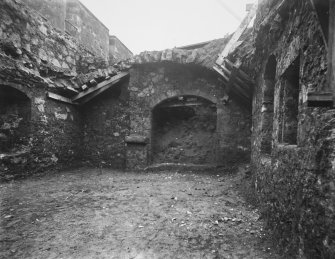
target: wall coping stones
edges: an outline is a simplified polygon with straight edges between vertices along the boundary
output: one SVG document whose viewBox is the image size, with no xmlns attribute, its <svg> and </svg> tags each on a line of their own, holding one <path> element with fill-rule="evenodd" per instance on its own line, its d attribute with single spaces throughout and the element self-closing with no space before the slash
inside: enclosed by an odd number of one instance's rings
<svg viewBox="0 0 335 259">
<path fill-rule="evenodd" d="M 149 63 L 170 62 L 181 64 L 189 64 L 198 65 L 211 70 L 215 62 L 217 55 L 220 53 L 227 43 L 229 39 L 229 35 L 227 37 L 210 41 L 206 45 L 201 48 L 194 49 L 188 50 L 179 48 L 167 49 L 159 51 L 145 51 L 133 57 L 130 62 L 134 65 L 137 65 Z"/>
</svg>

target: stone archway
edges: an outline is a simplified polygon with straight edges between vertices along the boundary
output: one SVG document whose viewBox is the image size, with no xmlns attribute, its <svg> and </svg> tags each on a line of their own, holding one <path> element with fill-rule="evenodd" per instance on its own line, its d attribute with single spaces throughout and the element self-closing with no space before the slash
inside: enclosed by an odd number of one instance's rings
<svg viewBox="0 0 335 259">
<path fill-rule="evenodd" d="M 241 108 L 234 100 L 225 100 L 225 90 L 217 79 L 217 74 L 202 66 L 193 64 L 183 64 L 163 61 L 150 63 L 143 62 L 134 66 L 130 71 L 129 94 L 129 134 L 126 138 L 126 165 L 128 169 L 139 169 L 144 168 L 153 163 L 173 162 L 224 165 L 248 160 L 250 147 L 250 113 Z M 158 108 L 183 96 L 196 97 L 205 103 L 216 106 L 216 112 L 215 137 L 211 137 L 214 142 L 211 149 L 202 148 L 206 145 L 199 144 L 199 150 L 195 155 L 200 159 L 196 160 L 189 159 L 192 155 L 194 148 L 188 148 L 196 143 L 185 134 L 185 139 L 189 139 L 189 147 L 183 143 L 168 143 L 162 146 L 166 152 L 161 153 L 164 158 L 175 144 L 180 148 L 188 150 L 188 155 L 181 151 L 174 157 L 168 155 L 168 160 L 158 159 L 152 155 L 157 151 L 155 144 L 155 135 L 152 130 L 156 121 L 153 114 Z M 179 112 L 164 112 L 160 115 L 172 122 L 175 116 L 175 122 L 182 123 L 190 122 L 196 115 L 187 108 L 178 108 L 183 115 L 179 116 Z M 206 158 L 206 151 L 211 152 L 211 160 Z M 166 133 L 177 129 L 166 128 Z M 202 134 L 193 132 L 192 134 Z"/>
<path fill-rule="evenodd" d="M 27 95 L 13 87 L 5 85 L 0 85 L 0 153 L 12 153 L 20 151 L 24 145 L 28 144 L 28 138 L 30 131 L 31 109 L 31 102 Z"/>
<path fill-rule="evenodd" d="M 272 150 L 272 137 L 273 131 L 274 109 L 274 97 L 276 73 L 277 62 L 275 56 L 271 55 L 268 59 L 265 69 L 263 77 L 263 85 L 264 83 L 263 91 L 261 115 L 261 125 L 262 129 L 261 136 L 261 153 L 264 155 L 270 155 Z"/>
<path fill-rule="evenodd" d="M 198 156 L 199 160 L 193 159 L 189 159 L 192 155 L 190 146 L 195 145 L 196 141 L 188 139 L 190 145 L 186 148 L 185 143 L 176 143 L 182 145 L 178 148 L 185 148 L 189 151 L 187 156 L 184 151 L 180 154 L 179 159 L 172 159 L 172 155 L 166 160 L 156 158 L 152 155 L 157 147 L 154 140 L 155 134 L 151 133 L 155 127 L 154 123 L 159 121 L 155 115 L 155 111 L 161 110 L 160 114 L 166 119 L 180 123 L 187 124 L 186 121 L 191 122 L 195 117 L 199 116 L 200 111 L 194 111 L 189 107 L 182 107 L 171 109 L 167 107 L 161 109 L 162 107 L 174 102 L 180 97 L 196 97 L 198 102 L 202 102 L 203 106 L 208 106 L 213 105 L 215 108 L 213 119 L 215 122 L 212 131 L 217 134 L 216 125 L 222 125 L 220 116 L 216 116 L 222 109 L 221 99 L 224 95 L 224 90 L 220 85 L 214 72 L 202 67 L 198 65 L 180 64 L 165 62 L 136 65 L 132 68 L 131 72 L 129 88 L 130 96 L 129 102 L 130 114 L 130 133 L 126 140 L 127 147 L 126 164 L 128 169 L 133 169 L 144 168 L 153 163 L 175 162 L 205 164 L 215 164 L 217 160 L 216 143 L 213 144 L 214 148 L 203 150 L 203 155 Z M 177 114 L 172 110 L 180 110 L 181 116 L 171 116 Z M 186 126 L 182 130 L 185 134 Z M 215 142 L 218 138 L 211 139 Z M 170 144 L 173 146 L 174 144 L 168 143 L 166 147 Z M 188 112 L 190 116 L 185 116 Z M 168 153 L 169 148 L 165 149 Z M 217 105 L 218 111 L 215 110 Z M 167 132 L 172 132 L 167 129 Z"/>
<path fill-rule="evenodd" d="M 151 132 L 151 163 L 176 163 L 199 164 L 215 164 L 216 152 L 216 136 L 217 114 L 216 104 L 202 97 L 191 95 L 179 95 L 165 100 L 156 105 L 152 110 L 151 123 L 152 127 Z"/>
</svg>

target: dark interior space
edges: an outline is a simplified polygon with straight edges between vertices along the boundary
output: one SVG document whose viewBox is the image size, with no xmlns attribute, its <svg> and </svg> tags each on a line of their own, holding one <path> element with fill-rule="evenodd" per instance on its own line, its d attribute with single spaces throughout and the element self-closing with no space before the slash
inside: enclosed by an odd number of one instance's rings
<svg viewBox="0 0 335 259">
<path fill-rule="evenodd" d="M 11 87 L 2 85 L 0 87 L 0 153 L 6 153 L 18 151 L 28 142 L 28 137 L 30 130 L 31 105 L 30 100 L 25 94 Z"/>
<path fill-rule="evenodd" d="M 189 96 L 182 96 L 170 99 L 160 104 L 154 108 L 152 115 L 152 157 L 153 163 L 180 163 L 203 164 L 213 164 L 215 156 L 216 114 L 216 105 L 209 101 L 199 97 Z"/>
<path fill-rule="evenodd" d="M 300 61 L 299 56 L 290 66 L 286 71 L 283 76 L 282 85 L 283 83 L 281 98 L 280 107 L 281 111 L 280 128 L 281 132 L 279 142 L 292 145 L 297 145 L 298 114 L 299 102 L 299 75 L 300 67 L 299 63 Z"/>
<path fill-rule="evenodd" d="M 271 154 L 272 146 L 273 119 L 274 113 L 274 96 L 275 82 L 276 68 L 277 64 L 275 56 L 271 55 L 269 58 L 265 69 L 264 76 L 264 84 L 262 108 L 262 133 L 261 152 L 264 154 Z"/>
</svg>

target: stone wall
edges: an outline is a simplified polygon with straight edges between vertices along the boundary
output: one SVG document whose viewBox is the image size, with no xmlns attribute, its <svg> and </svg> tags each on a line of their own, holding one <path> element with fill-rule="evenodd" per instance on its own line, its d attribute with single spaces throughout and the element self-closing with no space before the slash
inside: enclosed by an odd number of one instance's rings
<svg viewBox="0 0 335 259">
<path fill-rule="evenodd" d="M 50 23 L 19 1 L 4 0 L 0 4 L 1 23 L 0 60 L 0 85 L 4 89 L 9 87 L 14 88 L 26 95 L 30 112 L 29 130 L 23 133 L 24 140 L 17 150 L 8 150 L 1 154 L 1 165 L 5 173 L 4 177 L 12 177 L 14 171 L 18 174 L 25 174 L 51 166 L 71 165 L 72 161 L 83 160 L 93 165 L 123 168 L 126 164 L 130 168 L 147 166 L 151 159 L 151 113 L 153 108 L 163 101 L 172 97 L 189 95 L 202 97 L 216 104 L 217 119 L 214 145 L 215 162 L 223 164 L 242 159 L 247 159 L 249 144 L 249 122 L 250 114 L 242 109 L 233 101 L 223 103 L 224 90 L 220 85 L 214 72 L 207 68 L 194 64 L 173 64 L 173 62 L 135 65 L 130 74 L 129 96 L 126 81 L 119 94 L 115 88 L 80 107 L 51 100 L 46 97 L 47 90 L 70 98 L 83 90 L 84 83 L 89 88 L 111 76 L 117 75 L 117 70 L 107 66 L 106 62 L 83 47 L 74 38 L 60 33 L 52 27 Z M 184 59 L 182 50 L 169 50 L 158 57 L 167 59 L 171 57 L 182 63 Z M 187 51 L 192 56 L 186 60 L 191 63 L 195 61 L 209 65 L 212 59 L 201 58 L 200 54 Z M 11 112 L 1 115 L 6 118 L 2 121 L 1 129 L 12 115 L 21 118 L 19 113 Z M 14 123 L 12 130 L 19 132 L 19 127 Z M 214 44 L 210 50 L 218 51 L 219 47 Z M 128 65 L 121 63 L 120 69 L 127 69 Z M 230 139 L 238 134 L 235 141 Z M 19 104 L 20 94 L 16 95 Z"/>
<path fill-rule="evenodd" d="M 43 0 L 25 0 L 24 3 L 39 13 L 51 23 L 52 25 L 63 33 L 65 32 L 66 7 L 66 0 L 51 0 L 47 1 Z"/>
<path fill-rule="evenodd" d="M 36 11 L 41 15 L 54 27 L 62 33 L 66 33 L 77 39 L 81 45 L 82 45 L 95 55 L 102 57 L 106 60 L 108 59 L 109 51 L 109 29 L 98 19 L 78 0 L 52 0 L 48 1 L 42 0 L 25 0 L 24 3 Z"/>
<path fill-rule="evenodd" d="M 122 60 L 126 60 L 131 58 L 133 55 L 134 54 L 115 36 L 109 36 L 109 63 L 112 65 Z"/>
<path fill-rule="evenodd" d="M 180 96 L 197 96 L 208 100 L 216 105 L 217 111 L 217 118 L 214 151 L 216 164 L 225 164 L 240 160 L 248 160 L 248 153 L 250 145 L 250 114 L 241 108 L 231 100 L 228 105 L 223 105 L 224 90 L 218 81 L 214 72 L 196 65 L 187 65 L 161 62 L 163 63 L 152 63 L 137 65 L 131 70 L 130 85 L 129 84 L 130 96 L 130 136 L 140 136 L 144 139 L 149 139 L 148 143 L 129 143 L 128 147 L 134 148 L 139 156 L 136 160 L 139 162 L 134 166 L 142 169 L 152 162 L 152 145 L 151 141 L 152 123 L 152 111 L 155 106 L 168 99 Z M 133 153 L 129 153 L 129 156 L 134 157 Z M 131 166 L 135 165 L 132 161 Z"/>
<path fill-rule="evenodd" d="M 67 0 L 66 7 L 66 29 L 69 34 L 77 39 L 84 46 L 90 51 L 96 55 L 103 57 L 106 60 L 108 60 L 109 50 L 109 29 L 103 24 L 78 0 Z"/>
<path fill-rule="evenodd" d="M 71 105 L 66 105 L 46 98 L 44 90 L 38 88 L 31 90 L 26 88 L 20 84 L 15 84 L 1 81 L 0 88 L 6 90 L 6 93 L 15 89 L 15 94 L 12 95 L 12 102 L 7 104 L 7 114 L 12 118 L 17 118 L 17 124 L 13 123 L 9 125 L 13 127 L 9 129 L 8 124 L 12 121 L 8 119 L 2 121 L 0 126 L 9 138 L 11 134 L 16 135 L 15 143 L 7 148 L 1 150 L 0 159 L 0 180 L 9 179 L 18 176 L 24 176 L 37 171 L 54 166 L 65 165 L 69 166 L 80 158 L 81 142 L 82 137 L 81 130 L 81 118 L 78 110 Z M 23 111 L 29 117 L 25 118 L 23 113 L 17 113 L 14 102 L 20 102 L 20 96 L 17 91 L 26 96 L 25 102 L 27 102 Z M 23 127 L 25 131 L 19 131 Z"/>
<path fill-rule="evenodd" d="M 84 116 L 84 122 L 83 157 L 84 161 L 92 165 L 110 167 L 124 170 L 126 162 L 125 138 L 129 133 L 129 103 L 128 84 L 127 80 L 116 85 L 111 89 L 91 101 L 84 106 L 82 111 Z"/>
<path fill-rule="evenodd" d="M 58 32 L 46 21 L 19 1 L 4 0 L 0 2 L 0 76 L 1 98 L 6 98 L 6 94 L 13 93 L 10 98 L 12 103 L 6 103 L 6 113 L 1 112 L 2 119 L 0 127 L 3 131 L 2 139 L 10 138 L 12 133 L 20 135 L 20 140 L 6 148 L 2 148 L 0 156 L 1 178 L 10 178 L 16 175 L 24 175 L 51 166 L 70 165 L 79 158 L 82 147 L 81 113 L 75 106 L 51 100 L 46 97 L 46 92 L 50 91 L 63 94 L 70 97 L 74 90 L 68 91 L 68 87 L 79 89 L 82 72 L 89 72 L 89 67 L 95 65 L 94 69 L 99 68 L 96 57 L 84 49 L 72 38 Z M 22 101 L 20 96 L 26 96 L 27 104 L 24 109 L 31 119 L 26 119 L 22 111 L 14 106 Z M 20 130 L 22 123 L 29 126 L 25 132 Z"/>
<path fill-rule="evenodd" d="M 299 254 L 308 258 L 333 258 L 335 254 L 335 238 L 334 233 L 335 217 L 334 210 L 335 190 L 334 145 L 335 113 L 334 109 L 307 107 L 306 97 L 308 92 L 330 90 L 326 82 L 327 62 L 327 53 L 320 26 L 309 1 L 287 1 L 276 16 L 265 25 L 260 25 L 262 21 L 274 6 L 274 1 L 263 1 L 257 17 L 255 27 L 258 32 L 256 36 L 256 49 L 253 67 L 249 67 L 250 74 L 255 74 L 257 83 L 254 94 L 253 107 L 252 163 L 255 185 L 262 208 L 264 216 L 280 241 L 280 245 L 295 255 Z M 266 74 L 268 61 L 275 58 L 275 67 L 274 90 L 267 92 L 268 78 Z M 267 151 L 261 148 L 267 135 L 265 126 L 272 126 L 271 159 Z M 273 95 L 272 105 L 274 110 L 271 116 L 269 112 L 269 95 Z M 297 95 L 292 94 L 292 83 L 297 88 Z M 265 121 L 271 117 L 272 125 Z M 293 112 L 297 106 L 297 115 Z M 295 141 L 291 140 L 294 135 Z"/>
<path fill-rule="evenodd" d="M 73 38 L 58 32 L 46 21 L 19 1 L 11 1 L 5 0 L 0 3 L 1 24 L 0 31 L 1 68 L 4 72 L 0 75 L 10 82 L 22 82 L 21 77 L 29 78 L 25 84 L 30 86 L 39 84 L 39 86 L 44 87 L 56 88 L 57 91 L 68 86 L 79 88 L 81 81 L 76 79 L 80 73 L 89 73 L 87 68 L 91 67 L 95 70 L 101 68 L 95 65 L 98 58 L 86 50 Z"/>
<path fill-rule="evenodd" d="M 3 86 L 0 87 L 0 153 L 9 152 L 18 149 L 23 145 L 28 145 L 28 139 L 25 137 L 30 134 L 31 104 L 30 99 L 26 95 L 19 91 L 14 88 Z"/>
</svg>

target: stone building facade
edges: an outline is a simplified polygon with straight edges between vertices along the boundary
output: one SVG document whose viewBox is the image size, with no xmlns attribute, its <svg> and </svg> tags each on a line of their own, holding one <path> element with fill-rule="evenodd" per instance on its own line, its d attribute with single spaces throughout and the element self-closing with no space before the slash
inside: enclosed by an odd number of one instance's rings
<svg viewBox="0 0 335 259">
<path fill-rule="evenodd" d="M 315 105 L 310 101 L 312 94 L 328 93 L 331 99 L 331 86 L 327 80 L 327 59 L 328 31 L 329 1 L 298 1 L 261 1 L 254 27 L 255 33 L 255 54 L 250 64 L 245 64 L 250 74 L 254 74 L 256 82 L 253 97 L 253 124 L 251 161 L 255 187 L 266 218 L 270 227 L 274 229 L 282 245 L 288 251 L 310 258 L 333 258 L 335 254 L 335 210 L 335 169 L 334 165 L 335 149 L 334 131 L 335 127 L 335 112 L 328 102 L 319 103 Z"/>
<path fill-rule="evenodd" d="M 149 141 L 144 144 L 128 143 L 127 161 L 130 166 L 136 164 L 136 167 L 144 167 L 154 162 L 164 162 L 187 163 L 221 165 L 248 158 L 250 131 L 250 114 L 233 101 L 224 105 L 224 90 L 213 71 L 194 64 L 177 64 L 158 60 L 153 63 L 141 63 L 133 67 L 130 73 L 131 77 L 129 86 L 130 96 L 130 135 L 140 136 Z M 156 136 L 155 123 L 164 116 L 164 111 L 158 107 L 168 100 L 173 102 L 164 106 L 174 118 L 185 112 L 186 118 L 175 121 L 171 120 L 168 130 L 170 137 L 165 134 Z M 208 101 L 209 109 L 204 118 L 213 118 L 209 120 L 203 120 L 203 127 L 198 129 L 192 125 L 191 118 L 195 115 L 196 124 L 200 127 L 201 119 L 194 114 L 196 107 L 205 107 L 206 105 L 199 102 L 204 99 Z M 189 125 L 190 129 L 177 128 L 182 123 Z M 171 149 L 163 151 L 154 150 L 157 145 L 164 149 Z M 155 160 L 155 156 L 161 151 L 162 158 Z M 187 110 L 191 113 L 190 117 L 186 116 Z M 169 151 L 174 158 L 169 158 Z M 208 153 L 205 159 L 203 152 Z M 157 143 L 162 141 L 167 141 L 167 143 Z M 177 109 L 184 106 L 184 110 Z M 191 135 L 195 138 L 188 139 Z M 168 124 L 161 127 L 168 127 Z M 175 130 L 175 134 L 170 133 Z"/>
<path fill-rule="evenodd" d="M 126 60 L 132 58 L 133 54 L 127 47 L 127 46 L 122 43 L 115 35 L 110 35 L 109 38 L 109 63 L 112 64 L 116 63 L 122 60 Z"/>
<path fill-rule="evenodd" d="M 112 65 L 121 60 L 127 59 L 133 56 L 132 52 L 115 36 L 109 35 L 109 29 L 84 5 L 78 0 L 52 0 L 48 1 L 42 0 L 26 0 L 25 3 L 39 14 L 54 27 L 54 28 L 62 33 L 66 33 L 74 38 L 91 53 L 104 59 L 109 61 Z"/>
<path fill-rule="evenodd" d="M 179 150 L 179 158 L 171 155 L 169 162 L 220 165 L 230 164 L 239 160 L 249 159 L 250 149 L 250 112 L 233 100 L 226 100 L 224 89 L 211 69 L 213 57 L 203 55 L 204 50 L 168 50 L 164 52 L 143 53 L 136 58 L 130 66 L 122 62 L 117 66 L 111 66 L 99 55 L 95 55 L 74 38 L 52 27 L 50 23 L 19 1 L 14 2 L 7 0 L 1 3 L 2 24 L 1 29 L 1 96 L 4 100 L 1 117 L 2 129 L 1 164 L 5 177 L 10 177 L 13 171 L 18 175 L 51 166 L 64 165 L 76 161 L 94 165 L 133 169 L 144 168 L 154 163 L 152 149 L 157 148 L 162 144 L 156 132 L 163 134 L 163 128 L 154 131 L 160 116 L 154 116 L 155 110 L 159 110 L 172 101 L 172 106 L 166 107 L 173 114 L 174 106 L 190 106 L 184 112 L 178 128 L 174 129 L 175 133 L 174 140 L 168 139 L 160 156 Z M 224 40 L 213 43 L 209 50 L 217 54 L 221 50 L 220 43 Z M 111 81 L 123 73 L 129 75 L 116 80 L 122 80 L 107 91 Z M 197 120 L 202 120 L 204 125 L 196 131 L 192 131 Z M 186 142 L 181 141 L 183 134 L 195 135 Z M 180 98 L 190 99 L 191 104 L 182 102 L 178 103 Z M 191 157 L 202 156 L 198 162 Z M 163 158 L 155 162 L 166 162 Z M 198 141 L 198 136 L 202 136 L 202 141 Z M 15 138 L 18 143 L 12 143 Z M 104 95 L 97 95 L 103 91 Z"/>
<path fill-rule="evenodd" d="M 89 51 L 96 55 L 100 56 L 107 60 L 109 52 L 109 29 L 97 18 L 78 0 L 54 0 L 50 1 L 38 0 L 28 0 L 24 2 L 31 8 L 39 13 L 46 21 L 50 22 L 53 27 L 63 33 L 66 33 L 77 39 L 79 43 Z"/>
<path fill-rule="evenodd" d="M 212 41 L 197 49 L 176 49 L 141 53 L 129 62 L 120 61 L 117 66 L 110 66 L 105 57 L 111 54 L 103 46 L 100 53 L 92 52 L 70 33 L 66 35 L 66 18 L 70 20 L 65 1 L 50 1 L 50 5 L 39 5 L 34 8 L 46 17 L 49 22 L 20 1 L 2 0 L 0 7 L 0 178 L 6 180 L 51 168 L 80 164 L 131 170 L 142 169 L 156 163 L 205 164 L 224 166 L 251 161 L 254 194 L 258 199 L 263 215 L 283 247 L 295 256 L 302 258 L 334 258 L 335 254 L 335 149 L 335 114 L 332 101 L 314 101 L 313 96 L 330 94 L 332 90 L 328 80 L 329 66 L 328 61 L 329 49 L 328 40 L 333 32 L 329 31 L 327 16 L 331 1 L 321 0 L 306 1 L 266 0 L 260 1 L 254 27 L 242 36 L 239 47 L 227 57 L 252 79 L 252 88 L 248 94 L 227 88 L 218 74 L 212 68 L 217 57 L 230 38 Z M 81 15 L 80 6 L 77 1 L 71 1 L 73 15 Z M 109 45 L 108 40 L 103 36 L 98 39 Z M 59 18 L 55 19 L 54 10 L 59 10 Z M 83 25 L 74 24 L 78 28 L 88 29 Z M 250 93 L 250 104 L 247 99 Z"/>
</svg>

